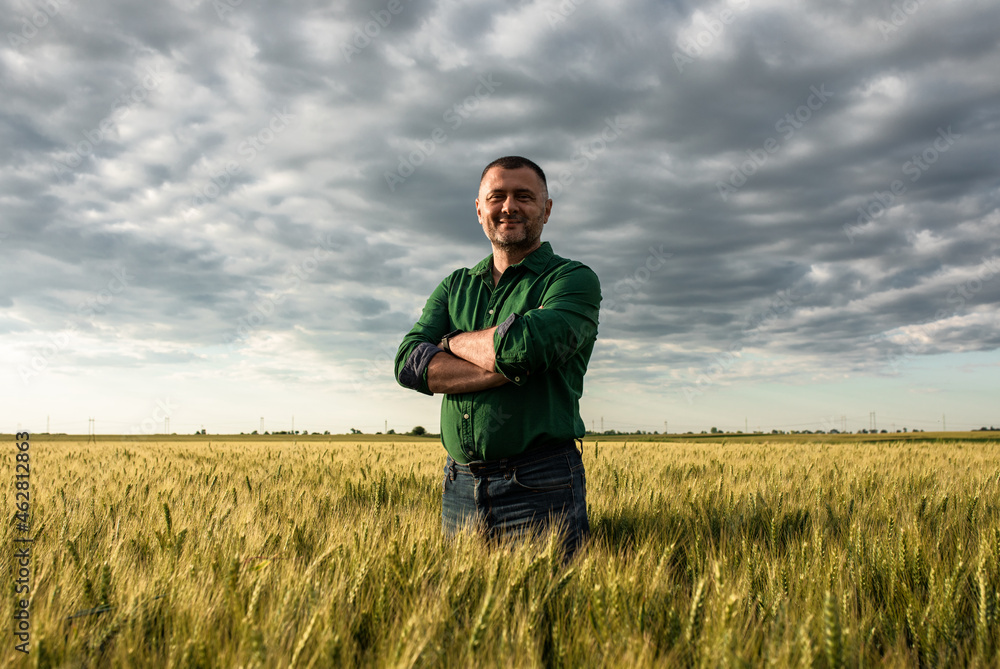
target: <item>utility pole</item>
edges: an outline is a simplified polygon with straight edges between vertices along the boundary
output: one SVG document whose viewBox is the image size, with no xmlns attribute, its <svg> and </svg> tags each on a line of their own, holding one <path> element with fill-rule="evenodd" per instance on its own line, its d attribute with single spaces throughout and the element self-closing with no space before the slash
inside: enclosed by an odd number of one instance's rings
<svg viewBox="0 0 1000 669">
<path fill-rule="evenodd" d="M 946 424 L 946 418 L 944 412 L 942 415 L 942 431 L 947 431 Z"/>
<path fill-rule="evenodd" d="M 744 433 L 748 433 L 748 417 L 745 417 L 745 428 Z"/>
<path fill-rule="evenodd" d="M 668 434 L 668 421 L 665 420 L 664 423 L 664 434 Z"/>
<path fill-rule="evenodd" d="M 387 419 L 385 419 L 384 424 L 384 429 L 383 434 L 388 434 L 387 423 Z"/>
<path fill-rule="evenodd" d="M 259 434 L 263 436 L 264 430 L 264 417 L 260 417 L 260 425 Z"/>
</svg>

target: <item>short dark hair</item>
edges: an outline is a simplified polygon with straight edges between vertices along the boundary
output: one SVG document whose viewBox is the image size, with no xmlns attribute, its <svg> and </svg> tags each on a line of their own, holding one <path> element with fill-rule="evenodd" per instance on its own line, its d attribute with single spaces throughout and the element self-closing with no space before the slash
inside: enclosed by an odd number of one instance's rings
<svg viewBox="0 0 1000 669">
<path fill-rule="evenodd" d="M 543 170 L 534 162 L 526 158 L 519 156 L 504 156 L 493 161 L 485 167 L 482 173 L 480 183 L 481 184 L 487 173 L 491 169 L 495 167 L 511 170 L 526 167 L 531 169 L 538 175 L 542 182 L 547 194 L 547 181 Z"/>
</svg>

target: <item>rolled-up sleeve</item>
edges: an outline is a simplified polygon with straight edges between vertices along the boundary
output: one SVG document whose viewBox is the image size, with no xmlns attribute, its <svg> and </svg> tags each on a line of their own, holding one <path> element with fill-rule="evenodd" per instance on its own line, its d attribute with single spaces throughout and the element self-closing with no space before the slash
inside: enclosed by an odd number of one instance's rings
<svg viewBox="0 0 1000 669">
<path fill-rule="evenodd" d="M 588 266 L 577 264 L 555 279 L 543 295 L 541 308 L 510 316 L 498 326 L 494 334 L 495 362 L 496 370 L 517 385 L 523 385 L 531 374 L 538 374 L 563 364 L 596 338 L 601 297 L 599 278 Z"/>
<path fill-rule="evenodd" d="M 426 302 L 420 318 L 400 344 L 395 359 L 395 376 L 399 384 L 427 395 L 434 395 L 428 388 L 427 375 L 427 368 L 434 355 L 443 351 L 437 345 L 443 336 L 452 330 L 448 310 L 450 276 L 439 284 Z"/>
</svg>

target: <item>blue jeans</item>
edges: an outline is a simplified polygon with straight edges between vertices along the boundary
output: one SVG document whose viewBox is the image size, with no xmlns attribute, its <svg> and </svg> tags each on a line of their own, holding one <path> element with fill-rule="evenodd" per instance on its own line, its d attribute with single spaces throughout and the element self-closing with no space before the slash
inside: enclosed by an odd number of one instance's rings
<svg viewBox="0 0 1000 669">
<path fill-rule="evenodd" d="M 447 537 L 464 528 L 472 528 L 490 538 L 523 537 L 539 532 L 556 522 L 562 530 L 566 561 L 572 556 L 589 535 L 584 464 L 574 441 L 570 441 L 556 447 L 540 449 L 513 457 L 490 461 L 475 461 L 463 466 L 448 456 L 444 470 L 442 505 L 442 530 Z"/>
</svg>

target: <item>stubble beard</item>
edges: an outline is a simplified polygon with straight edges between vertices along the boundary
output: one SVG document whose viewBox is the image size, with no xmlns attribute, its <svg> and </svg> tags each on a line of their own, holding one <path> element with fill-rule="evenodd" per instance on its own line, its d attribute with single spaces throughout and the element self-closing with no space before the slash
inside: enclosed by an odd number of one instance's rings
<svg viewBox="0 0 1000 669">
<path fill-rule="evenodd" d="M 540 216 L 535 222 L 525 217 L 519 217 L 521 228 L 519 238 L 514 238 L 508 233 L 501 233 L 498 229 L 499 223 L 487 219 L 488 237 L 494 246 L 505 251 L 529 250 L 540 238 L 542 227 L 542 222 Z"/>
</svg>

